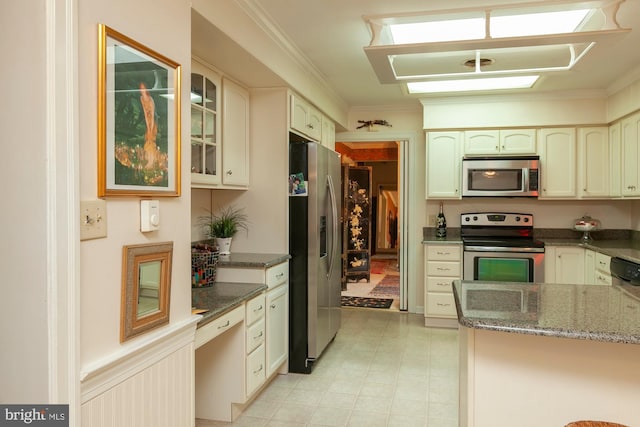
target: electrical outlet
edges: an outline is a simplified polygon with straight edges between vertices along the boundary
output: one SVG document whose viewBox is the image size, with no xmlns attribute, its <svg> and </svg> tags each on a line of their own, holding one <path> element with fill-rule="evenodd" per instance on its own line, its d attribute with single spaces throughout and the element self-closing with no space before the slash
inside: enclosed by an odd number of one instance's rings
<svg viewBox="0 0 640 427">
<path fill-rule="evenodd" d="M 99 200 L 81 201 L 80 204 L 80 241 L 107 237 L 107 227 L 106 204 L 105 200 L 97 199 Z"/>
<path fill-rule="evenodd" d="M 437 219 L 437 215 L 429 215 L 428 218 L 428 222 L 430 226 L 435 227 L 436 225 Z"/>
</svg>

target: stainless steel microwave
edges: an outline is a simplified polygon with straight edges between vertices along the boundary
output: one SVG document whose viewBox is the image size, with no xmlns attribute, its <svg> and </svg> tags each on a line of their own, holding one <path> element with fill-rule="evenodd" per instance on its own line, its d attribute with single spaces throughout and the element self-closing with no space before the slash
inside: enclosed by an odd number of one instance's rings
<svg viewBox="0 0 640 427">
<path fill-rule="evenodd" d="M 498 157 L 464 158 L 462 162 L 462 197 L 539 197 L 539 157 L 534 156 L 526 157 Z"/>
</svg>

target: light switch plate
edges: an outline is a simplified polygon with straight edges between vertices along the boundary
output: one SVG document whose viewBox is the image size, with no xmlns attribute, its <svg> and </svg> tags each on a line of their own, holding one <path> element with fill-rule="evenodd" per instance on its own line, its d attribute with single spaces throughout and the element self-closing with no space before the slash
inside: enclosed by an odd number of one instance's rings
<svg viewBox="0 0 640 427">
<path fill-rule="evenodd" d="M 107 224 L 106 201 L 101 199 L 96 200 L 85 200 L 80 202 L 80 241 L 107 237 Z"/>
<path fill-rule="evenodd" d="M 160 219 L 159 204 L 159 200 L 141 200 L 140 209 L 140 232 L 147 232 L 159 230 Z"/>
</svg>

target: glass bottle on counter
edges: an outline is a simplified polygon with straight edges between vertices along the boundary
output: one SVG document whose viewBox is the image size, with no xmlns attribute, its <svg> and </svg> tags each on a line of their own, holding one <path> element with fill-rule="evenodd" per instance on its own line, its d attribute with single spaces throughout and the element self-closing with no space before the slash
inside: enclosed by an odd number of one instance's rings
<svg viewBox="0 0 640 427">
<path fill-rule="evenodd" d="M 443 202 L 440 202 L 439 212 L 436 218 L 436 237 L 441 238 L 447 237 L 446 236 L 447 232 L 446 227 L 446 219 L 443 212 Z"/>
</svg>

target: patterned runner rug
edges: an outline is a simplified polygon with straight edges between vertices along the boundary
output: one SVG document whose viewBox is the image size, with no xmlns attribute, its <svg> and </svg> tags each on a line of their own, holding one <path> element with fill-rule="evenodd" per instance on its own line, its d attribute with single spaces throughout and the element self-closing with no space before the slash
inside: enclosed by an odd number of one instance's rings
<svg viewBox="0 0 640 427">
<path fill-rule="evenodd" d="M 400 294 L 399 289 L 399 275 L 387 275 L 370 291 L 369 295 L 376 296 L 395 298 L 399 298 Z"/>
<path fill-rule="evenodd" d="M 386 309 L 390 308 L 393 302 L 393 299 L 381 298 L 352 297 L 349 296 L 341 296 L 341 305 L 347 307 L 379 308 Z"/>
</svg>

